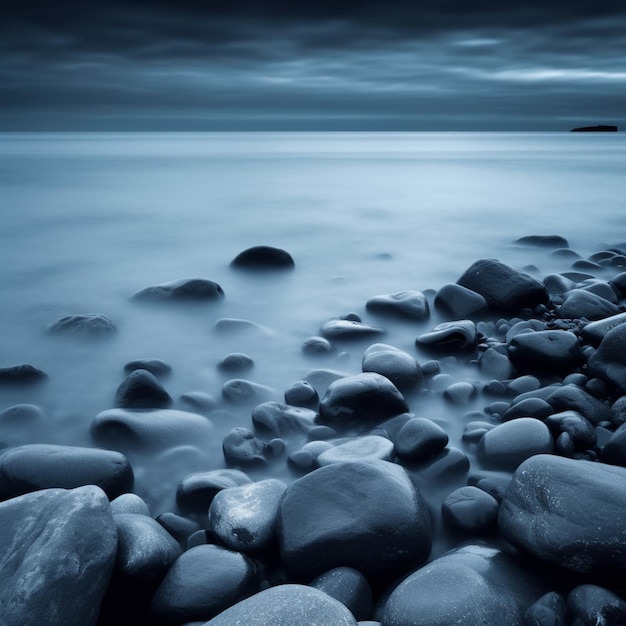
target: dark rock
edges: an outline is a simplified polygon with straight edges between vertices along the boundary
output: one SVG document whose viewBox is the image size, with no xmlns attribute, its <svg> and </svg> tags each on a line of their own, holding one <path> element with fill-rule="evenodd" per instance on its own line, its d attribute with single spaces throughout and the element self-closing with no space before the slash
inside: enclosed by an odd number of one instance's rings
<svg viewBox="0 0 626 626">
<path fill-rule="evenodd" d="M 603 462 L 617 465 L 626 466 L 626 424 L 623 424 L 617 428 L 603 448 L 601 457 Z"/>
<path fill-rule="evenodd" d="M 22 365 L 0 368 L 0 385 L 15 385 L 30 384 L 40 382 L 44 380 L 48 377 L 46 373 L 29 364 L 22 364 Z"/>
<path fill-rule="evenodd" d="M 511 378 L 515 373 L 515 367 L 507 355 L 502 353 L 494 347 L 490 347 L 479 355 L 479 359 L 478 364 L 482 372 L 486 375 L 499 380 L 506 380 Z"/>
<path fill-rule="evenodd" d="M 96 485 L 106 492 L 107 496 L 113 498 L 132 489 L 134 481 L 133 471 L 127 458 L 119 452 L 82 447 L 64 446 L 45 444 L 30 444 L 8 450 L 0 458 L 0 499 L 4 500 L 34 491 L 50 488 L 70 489 L 86 485 Z"/>
<path fill-rule="evenodd" d="M 311 441 L 306 444 L 296 451 L 289 455 L 288 460 L 293 466 L 301 470 L 310 471 L 318 467 L 317 459 L 325 451 L 334 447 L 331 443 L 324 441 Z"/>
<path fill-rule="evenodd" d="M 127 409 L 151 409 L 166 408 L 171 405 L 172 399 L 163 386 L 153 374 L 146 370 L 142 369 L 137 369 L 132 372 L 119 386 L 116 393 L 115 403 L 117 407 Z"/>
<path fill-rule="evenodd" d="M 257 405 L 252 412 L 252 422 L 256 430 L 265 437 L 281 437 L 292 436 L 296 434 L 305 434 L 315 427 L 316 412 L 310 409 L 278 402 L 272 401 Z"/>
<path fill-rule="evenodd" d="M 0 504 L 0 552 L 3 556 L 0 566 L 0 622 L 4 624 L 45 624 L 49 626 L 93 626 L 97 622 L 101 601 L 109 583 L 117 547 L 117 535 L 106 494 L 96 486 L 85 486 L 73 490 L 49 489 L 21 496 Z"/>
<path fill-rule="evenodd" d="M 281 480 L 267 479 L 241 486 L 227 488 L 218 492 L 212 500 L 209 510 L 209 520 L 212 531 L 225 546 L 236 551 L 253 554 L 266 553 L 272 549 L 276 541 L 276 531 L 279 506 L 287 486 Z"/>
<path fill-rule="evenodd" d="M 430 331 L 417 337 L 416 342 L 418 346 L 452 351 L 470 349 L 475 349 L 477 338 L 477 333 L 475 324 L 470 320 L 457 320 L 459 321 L 445 322 L 436 326 Z"/>
<path fill-rule="evenodd" d="M 434 304 L 437 309 L 446 313 L 451 317 L 455 319 L 465 319 L 479 314 L 485 311 L 488 307 L 487 302 L 483 296 L 475 292 L 460 285 L 451 283 L 447 284 L 440 288 L 434 300 Z"/>
<path fill-rule="evenodd" d="M 415 358 L 406 352 L 387 344 L 378 343 L 372 345 L 365 350 L 362 362 L 362 371 L 378 373 L 387 378 L 400 390 L 419 388 L 424 378 L 420 367 Z"/>
<path fill-rule="evenodd" d="M 252 480 L 246 473 L 236 469 L 219 469 L 203 472 L 196 472 L 188 475 L 179 483 L 176 494 L 177 506 L 184 512 L 195 512 L 206 514 L 213 499 L 218 492 L 224 489 L 250 484 Z"/>
<path fill-rule="evenodd" d="M 329 340 L 347 340 L 365 338 L 375 335 L 379 335 L 384 333 L 384 329 L 357 321 L 341 319 L 332 319 L 323 324 L 320 330 L 320 334 L 325 338 Z"/>
<path fill-rule="evenodd" d="M 283 563 L 298 575 L 311 578 L 339 565 L 353 567 L 368 577 L 389 579 L 424 562 L 431 550 L 431 531 L 429 515 L 423 497 L 400 466 L 383 461 L 337 463 L 320 468 L 295 481 L 288 487 L 281 505 L 279 519 L 279 542 Z"/>
<path fill-rule="evenodd" d="M 611 405 L 610 412 L 610 417 L 612 424 L 618 427 L 625 423 L 626 423 L 626 396 L 621 396 Z"/>
<path fill-rule="evenodd" d="M 214 327 L 215 330 L 222 334 L 229 333 L 240 333 L 246 331 L 253 331 L 263 335 L 270 335 L 273 333 L 270 329 L 248 319 L 232 318 L 220 318 L 215 322 Z"/>
<path fill-rule="evenodd" d="M 481 259 L 468 268 L 456 283 L 478 293 L 483 296 L 492 310 L 514 313 L 526 307 L 534 307 L 548 302 L 548 294 L 544 284 L 525 273 L 517 270 L 495 259 Z"/>
<path fill-rule="evenodd" d="M 619 314 L 621 310 L 614 304 L 602 297 L 588 291 L 580 289 L 574 289 L 567 293 L 564 303 L 558 309 L 558 316 L 564 319 L 572 319 L 585 318 L 588 320 L 598 320 Z"/>
<path fill-rule="evenodd" d="M 626 272 L 622 272 L 610 278 L 609 283 L 620 298 L 626 298 Z"/>
<path fill-rule="evenodd" d="M 520 334 L 532 332 L 537 332 L 546 330 L 546 324 L 540 320 L 534 319 L 527 320 L 522 320 L 514 323 L 506 330 L 505 341 L 509 344 L 513 338 Z"/>
<path fill-rule="evenodd" d="M 475 486 L 465 486 L 454 490 L 446 497 L 442 505 L 442 519 L 453 529 L 462 533 L 474 535 L 487 533 L 495 529 L 496 525 L 499 505 L 497 500 L 487 492 Z"/>
<path fill-rule="evenodd" d="M 126 374 L 130 374 L 136 370 L 145 370 L 157 377 L 169 375 L 171 373 L 172 369 L 170 365 L 161 359 L 140 359 L 128 362 L 124 367 L 124 371 Z"/>
<path fill-rule="evenodd" d="M 305 408 L 313 409 L 317 409 L 319 402 L 319 395 L 313 386 L 307 380 L 300 380 L 293 383 L 284 391 L 285 402 L 289 405 Z"/>
<path fill-rule="evenodd" d="M 626 393 L 626 325 L 621 324 L 608 331 L 595 352 L 589 359 L 587 364 L 589 373 L 593 376 L 597 376 L 608 382 L 622 393 Z"/>
<path fill-rule="evenodd" d="M 574 262 L 571 267 L 575 270 L 586 273 L 591 273 L 592 275 L 602 270 L 602 266 L 597 263 L 583 259 L 581 259 Z"/>
<path fill-rule="evenodd" d="M 48 332 L 54 334 L 72 335 L 90 337 L 104 337 L 112 335 L 116 332 L 116 328 L 113 322 L 107 316 L 100 314 L 79 314 L 65 316 L 54 322 L 48 326 Z"/>
<path fill-rule="evenodd" d="M 97 444 L 116 449 L 136 448 L 153 449 L 162 449 L 185 443 L 201 444 L 209 442 L 213 434 L 213 425 L 206 417 L 190 412 L 168 409 L 162 409 L 139 411 L 118 408 L 104 411 L 98 414 L 91 424 L 91 436 Z"/>
<path fill-rule="evenodd" d="M 319 407 L 320 420 L 325 424 L 342 427 L 356 427 L 367 428 L 394 416 L 408 411 L 408 405 L 405 399 L 391 381 L 377 373 L 364 373 L 337 380 L 330 385 Z"/>
<path fill-rule="evenodd" d="M 205 624 L 204 626 L 232 626 L 239 624 L 250 626 L 275 626 L 308 625 L 357 626 L 357 622 L 351 612 L 340 602 L 323 592 L 308 586 L 292 584 L 283 584 L 272 587 L 236 604 Z"/>
<path fill-rule="evenodd" d="M 546 401 L 558 412 L 569 410 L 573 410 L 580 413 L 595 426 L 600 422 L 610 420 L 610 407 L 606 404 L 575 385 L 565 385 L 556 389 L 547 397 Z"/>
<path fill-rule="evenodd" d="M 201 529 L 199 524 L 195 521 L 179 514 L 171 512 L 165 512 L 157 517 L 156 521 L 182 546 L 186 545 L 188 538 L 194 533 Z M 209 508 L 206 505 L 204 512 Z"/>
<path fill-rule="evenodd" d="M 618 304 L 618 299 L 612 287 L 605 281 L 596 278 L 595 280 L 586 282 L 581 284 L 580 289 L 597 295 L 614 304 Z"/>
<path fill-rule="evenodd" d="M 232 379 L 223 383 L 222 390 L 222 394 L 225 399 L 237 404 L 255 403 L 269 399 L 276 396 L 276 391 L 270 387 L 251 381 L 243 379 Z"/>
<path fill-rule="evenodd" d="M 524 462 L 516 471 L 500 508 L 498 524 L 501 533 L 507 541 L 538 558 L 580 573 L 604 573 L 615 571 L 623 576 L 626 570 L 626 469 L 595 462 L 568 459 L 550 455 L 536 455 Z"/>
<path fill-rule="evenodd" d="M 595 126 L 589 126 L 573 128 L 570 132 L 617 132 L 618 127 L 613 125 L 597 125 Z"/>
<path fill-rule="evenodd" d="M 45 433 L 50 424 L 49 418 L 40 407 L 32 404 L 18 404 L 9 407 L 0 412 L 0 440 L 4 445 L 11 446 L 19 445 L 23 443 L 33 441 L 39 433 Z"/>
<path fill-rule="evenodd" d="M 592 584 L 582 584 L 571 590 L 567 597 L 567 606 L 576 626 L 618 626 L 626 623 L 626 602 L 608 589 Z"/>
<path fill-rule="evenodd" d="M 550 404 L 541 398 L 527 398 L 519 402 L 513 404 L 502 416 L 502 421 L 508 421 L 522 417 L 530 417 L 540 420 L 544 420 L 555 411 Z"/>
<path fill-rule="evenodd" d="M 222 446 L 224 457 L 227 463 L 234 466 L 251 466 L 260 464 L 264 464 L 267 460 L 265 456 L 267 444 L 255 436 L 253 432 L 243 427 L 238 427 L 233 429 L 224 437 Z"/>
<path fill-rule="evenodd" d="M 555 249 L 560 248 L 569 248 L 569 244 L 566 238 L 556 235 L 531 235 L 519 238 L 514 243 L 525 246 L 534 247 L 539 247 Z"/>
<path fill-rule="evenodd" d="M 468 478 L 468 484 L 473 485 L 491 495 L 499 504 L 504 497 L 512 476 L 512 474 L 505 472 L 501 472 L 483 471 L 473 475 Z"/>
<path fill-rule="evenodd" d="M 569 372 L 583 363 L 584 358 L 579 346 L 578 339 L 574 333 L 560 330 L 547 330 L 520 334 L 513 337 L 507 346 L 509 357 L 513 363 L 520 372 L 526 372 L 550 374 L 555 374 Z"/>
<path fill-rule="evenodd" d="M 514 469 L 524 461 L 533 455 L 545 453 L 552 453 L 554 446 L 553 438 L 547 426 L 541 421 L 531 418 L 519 418 L 504 423 L 485 433 L 479 443 L 479 455 L 485 465 L 501 469 Z"/>
<path fill-rule="evenodd" d="M 366 578 L 359 571 L 349 567 L 336 567 L 322 574 L 312 581 L 308 586 L 322 591 L 346 606 L 357 620 L 365 620 L 371 615 L 373 607 L 373 593 L 370 585 Z"/>
<path fill-rule="evenodd" d="M 454 404 L 459 405 L 467 404 L 472 399 L 476 396 L 477 392 L 473 384 L 466 381 L 459 381 L 450 385 L 444 390 L 443 397 L 448 401 Z"/>
<path fill-rule="evenodd" d="M 302 345 L 302 350 L 305 354 L 314 355 L 326 355 L 335 351 L 335 347 L 325 337 L 314 336 L 306 339 Z"/>
<path fill-rule="evenodd" d="M 414 320 L 423 320 L 428 318 L 430 314 L 429 305 L 427 300 L 423 293 L 419 291 L 401 291 L 388 294 L 373 297 L 367 301 L 366 306 L 367 310 L 379 314 L 388 314 Z"/>
<path fill-rule="evenodd" d="M 324 466 L 334 463 L 357 461 L 377 460 L 390 461 L 394 451 L 394 444 L 388 439 L 378 435 L 365 435 L 331 447 L 323 452 L 317 457 L 317 461 L 320 466 Z"/>
<path fill-rule="evenodd" d="M 566 602 L 560 594 L 555 592 L 548 592 L 529 606 L 524 617 L 524 626 L 568 626 L 569 622 Z"/>
<path fill-rule="evenodd" d="M 468 473 L 470 466 L 470 462 L 466 454 L 460 449 L 453 447 L 447 447 L 426 463 L 420 466 L 419 473 L 422 478 L 429 483 L 433 483 L 438 480 L 445 484 L 447 481 L 456 480 Z"/>
<path fill-rule="evenodd" d="M 553 414 L 546 418 L 545 422 L 554 435 L 555 439 L 562 433 L 567 433 L 575 450 L 581 451 L 594 448 L 596 441 L 596 434 L 593 425 L 581 414 L 576 411 L 569 410 Z"/>
<path fill-rule="evenodd" d="M 543 281 L 550 295 L 557 295 L 561 296 L 576 287 L 576 283 L 560 274 L 549 274 L 544 277 Z"/>
<path fill-rule="evenodd" d="M 448 435 L 439 425 L 429 419 L 417 417 L 407 420 L 392 438 L 397 455 L 406 460 L 418 463 L 426 461 L 442 451 L 448 443 Z"/>
<path fill-rule="evenodd" d="M 239 372 L 248 370 L 252 368 L 254 364 L 253 359 L 248 355 L 241 353 L 230 353 L 220 360 L 217 364 L 218 369 L 225 372 Z"/>
<path fill-rule="evenodd" d="M 230 263 L 231 267 L 256 270 L 277 269 L 287 269 L 295 267 L 295 262 L 291 255 L 286 251 L 282 249 L 263 245 L 249 248 L 238 254 Z"/>
<path fill-rule="evenodd" d="M 134 514 L 150 516 L 150 511 L 148 506 L 142 498 L 136 494 L 132 493 L 123 493 L 110 501 L 111 511 L 113 515 L 130 513 L 128 514 Z"/>
<path fill-rule="evenodd" d="M 225 609 L 258 591 L 258 581 L 253 562 L 244 555 L 213 545 L 199 545 L 184 552 L 174 563 L 168 571 L 152 598 L 151 609 L 153 617 L 162 623 L 175 624 L 196 620 L 200 621 L 210 619 Z"/>
<path fill-rule="evenodd" d="M 224 291 L 220 285 L 208 279 L 196 278 L 190 279 L 183 279 L 159 285 L 147 287 L 132 295 L 133 300 L 144 302 L 201 302 L 221 300 L 224 296 Z"/>
<path fill-rule="evenodd" d="M 381 624 L 385 626 L 405 625 L 418 626 L 448 626 L 452 624 L 493 625 L 502 623 L 504 615 L 508 624 L 522 625 L 524 612 L 543 592 L 542 584 L 528 574 L 509 556 L 497 549 L 482 545 L 467 545 L 456 549 L 436 559 L 405 578 L 391 593 L 384 606 Z"/>
</svg>

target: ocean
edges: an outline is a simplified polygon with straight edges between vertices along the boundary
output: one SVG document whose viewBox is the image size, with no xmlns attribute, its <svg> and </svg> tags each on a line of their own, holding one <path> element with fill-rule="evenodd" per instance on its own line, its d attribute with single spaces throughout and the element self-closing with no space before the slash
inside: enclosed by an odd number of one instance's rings
<svg viewBox="0 0 626 626">
<path fill-rule="evenodd" d="M 352 312 L 388 331 L 380 340 L 407 351 L 421 362 L 431 358 L 417 349 L 414 338 L 438 323 L 436 312 L 425 322 L 388 320 L 366 312 L 368 298 L 403 290 L 421 290 L 432 300 L 435 290 L 457 279 L 477 258 L 492 257 L 540 276 L 567 270 L 572 261 L 512 243 L 524 235 L 562 235 L 582 257 L 626 239 L 626 135 L 622 133 L 579 134 L 557 133 L 0 133 L 0 330 L 0 368 L 29 363 L 49 374 L 43 385 L 0 388 L 0 411 L 17 403 L 34 403 L 44 411 L 47 421 L 32 428 L 3 427 L 0 438 L 7 447 L 33 442 L 91 446 L 90 425 L 97 413 L 112 407 L 125 363 L 138 358 L 160 358 L 172 365 L 172 374 L 162 381 L 179 409 L 181 394 L 199 390 L 215 398 L 215 445 L 211 450 L 185 451 L 155 460 L 147 455 L 133 458 L 138 490 L 156 514 L 172 508 L 175 484 L 190 471 L 224 467 L 220 440 L 233 426 L 251 427 L 249 406 L 224 402 L 220 388 L 229 377 L 216 369 L 217 362 L 230 352 L 244 352 L 254 359 L 254 368 L 243 377 L 273 388 L 279 400 L 288 385 L 320 367 L 350 374 L 360 372 L 363 349 L 374 341 L 353 343 L 324 358 L 303 354 L 301 346 L 328 319 Z M 147 286 L 197 276 L 218 282 L 226 294 L 222 302 L 193 306 L 146 307 L 130 300 L 133 294 Z M 92 342 L 48 335 L 47 326 L 65 314 L 104 313 L 118 326 L 114 337 Z M 296 262 L 295 270 L 265 275 L 242 272 L 228 266 L 237 253 L 256 244 L 287 249 Z M 421 394 L 409 401 L 414 414 L 446 422 L 452 443 L 460 446 L 464 414 L 484 408 L 484 397 L 465 407 L 448 407 Z M 246 318 L 262 327 L 228 334 L 214 328 L 219 318 Z M 480 380 L 481 374 L 473 364 L 451 361 L 443 367 L 453 377 Z M 291 480 L 286 463 L 274 465 L 264 473 Z"/>
</svg>

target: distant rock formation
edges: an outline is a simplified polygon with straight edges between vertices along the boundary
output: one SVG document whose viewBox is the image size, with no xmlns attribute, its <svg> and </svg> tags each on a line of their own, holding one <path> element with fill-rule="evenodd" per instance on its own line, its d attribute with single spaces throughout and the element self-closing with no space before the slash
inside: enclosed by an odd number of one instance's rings
<svg viewBox="0 0 626 626">
<path fill-rule="evenodd" d="M 612 125 L 597 125 L 595 126 L 590 126 L 574 128 L 569 132 L 617 132 L 619 127 Z"/>
</svg>

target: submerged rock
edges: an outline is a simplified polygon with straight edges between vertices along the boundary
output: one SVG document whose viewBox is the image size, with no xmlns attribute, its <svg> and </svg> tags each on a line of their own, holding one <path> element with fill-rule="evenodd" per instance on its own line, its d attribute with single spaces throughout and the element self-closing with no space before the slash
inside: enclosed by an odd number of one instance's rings
<svg viewBox="0 0 626 626">
<path fill-rule="evenodd" d="M 370 336 L 384 334 L 384 329 L 358 321 L 343 319 L 332 319 L 323 324 L 320 330 L 320 334 L 325 338 L 329 340 L 346 340 L 364 338 Z"/>
<path fill-rule="evenodd" d="M 172 403 L 172 399 L 163 386 L 158 380 L 155 375 L 144 369 L 134 369 L 120 385 L 117 390 L 114 404 L 118 407 L 128 409 L 149 409 L 168 408 Z"/>
<path fill-rule="evenodd" d="M 569 244 L 566 238 L 556 235 L 529 235 L 517 239 L 514 243 L 521 245 L 533 247 L 541 247 L 555 249 L 569 248 Z"/>
<path fill-rule="evenodd" d="M 15 385 L 28 384 L 40 382 L 47 378 L 47 374 L 41 370 L 29 364 L 22 364 L 22 365 L 0 368 L 0 385 L 11 384 Z"/>
<path fill-rule="evenodd" d="M 417 337 L 416 341 L 416 345 L 445 350 L 459 350 L 472 349 L 476 346 L 477 336 L 477 332 L 475 324 L 470 320 L 456 320 L 458 321 L 445 322 L 436 326 L 430 331 Z"/>
<path fill-rule="evenodd" d="M 430 313 L 429 305 L 427 300 L 423 293 L 419 291 L 400 291 L 389 294 L 379 295 L 371 298 L 367 301 L 366 306 L 367 310 L 375 313 L 384 314 L 389 314 L 415 320 L 423 320 L 428 318 Z"/>
<path fill-rule="evenodd" d="M 210 280 L 201 278 L 194 278 L 190 279 L 182 279 L 159 285 L 147 287 L 132 295 L 133 300 L 144 302 L 193 302 L 214 301 L 219 300 L 224 297 L 224 291 L 220 285 Z"/>
<path fill-rule="evenodd" d="M 100 314 L 78 314 L 63 317 L 48 326 L 48 332 L 52 334 L 75 335 L 94 337 L 103 337 L 112 335 L 116 332 L 116 328 L 113 322 L 107 316 Z"/>
<path fill-rule="evenodd" d="M 246 269 L 262 270 L 263 269 L 289 269 L 295 267 L 295 263 L 293 257 L 286 251 L 282 249 L 263 245 L 249 248 L 238 254 L 231 262 L 231 267 Z"/>
</svg>

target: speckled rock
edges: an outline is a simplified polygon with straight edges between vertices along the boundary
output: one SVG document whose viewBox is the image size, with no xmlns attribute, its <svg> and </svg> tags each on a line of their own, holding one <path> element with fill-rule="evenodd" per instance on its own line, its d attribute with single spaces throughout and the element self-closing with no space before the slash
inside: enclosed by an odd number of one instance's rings
<svg viewBox="0 0 626 626">
<path fill-rule="evenodd" d="M 325 572 L 310 582 L 310 586 L 326 593 L 346 606 L 357 620 L 364 620 L 371 616 L 373 605 L 373 593 L 370 585 L 366 578 L 359 571 L 349 567 L 338 567 Z"/>
<path fill-rule="evenodd" d="M 626 602 L 610 590 L 593 584 L 583 584 L 572 589 L 567 597 L 567 606 L 576 626 L 617 626 L 621 624 L 626 624 Z"/>
</svg>

